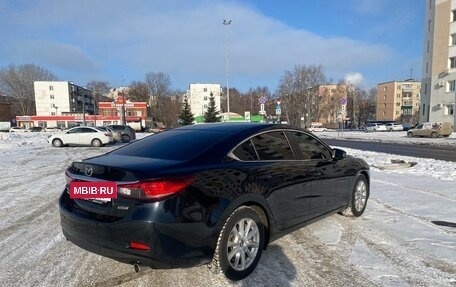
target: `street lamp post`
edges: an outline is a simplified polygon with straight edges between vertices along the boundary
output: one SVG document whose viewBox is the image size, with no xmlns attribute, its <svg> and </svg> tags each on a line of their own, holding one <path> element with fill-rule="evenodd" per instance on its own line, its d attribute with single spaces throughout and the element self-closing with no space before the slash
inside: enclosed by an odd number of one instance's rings
<svg viewBox="0 0 456 287">
<path fill-rule="evenodd" d="M 223 20 L 223 25 L 225 25 L 226 34 L 225 32 L 226 38 L 226 62 L 226 79 L 227 99 L 227 120 L 229 123 L 230 119 L 230 112 L 229 93 L 229 80 L 228 82 L 229 76 L 229 71 L 228 52 L 228 25 L 230 25 L 232 21 L 233 20 Z"/>
</svg>

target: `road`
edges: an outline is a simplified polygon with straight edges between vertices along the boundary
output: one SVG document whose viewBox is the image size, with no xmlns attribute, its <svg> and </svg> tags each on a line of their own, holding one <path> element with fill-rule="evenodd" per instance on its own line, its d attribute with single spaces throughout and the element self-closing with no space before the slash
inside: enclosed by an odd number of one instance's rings
<svg viewBox="0 0 456 287">
<path fill-rule="evenodd" d="M 328 145 L 335 146 L 344 147 L 362 150 L 409 156 L 424 158 L 431 158 L 441 160 L 456 162 L 456 147 L 450 146 L 416 145 L 418 144 L 403 144 L 391 143 L 368 141 L 349 140 L 329 139 L 323 139 Z"/>
</svg>

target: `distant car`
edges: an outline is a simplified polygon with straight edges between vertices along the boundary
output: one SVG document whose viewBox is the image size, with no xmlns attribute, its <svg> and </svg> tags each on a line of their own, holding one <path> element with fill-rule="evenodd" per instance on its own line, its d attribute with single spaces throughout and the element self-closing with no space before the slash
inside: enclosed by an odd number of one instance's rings
<svg viewBox="0 0 456 287">
<path fill-rule="evenodd" d="M 449 137 L 452 133 L 453 131 L 453 127 L 451 123 L 449 122 L 427 122 L 418 125 L 414 128 L 408 130 L 407 135 L 409 137 L 419 136 L 422 137 L 430 137 L 435 138 L 441 136 L 445 137 Z"/>
<path fill-rule="evenodd" d="M 132 140 L 136 139 L 136 133 L 134 129 L 127 125 L 107 125 L 106 127 L 110 128 L 115 131 L 120 132 L 121 136 L 120 137 L 120 141 L 124 143 L 127 143 L 131 141 Z"/>
<path fill-rule="evenodd" d="M 327 128 L 320 126 L 311 125 L 308 130 L 312 132 L 326 132 L 327 130 Z"/>
<path fill-rule="evenodd" d="M 46 132 L 59 132 L 63 130 L 58 127 L 45 127 L 44 130 Z"/>
<path fill-rule="evenodd" d="M 38 126 L 36 127 L 31 127 L 27 129 L 29 132 L 39 132 L 43 131 L 43 128 Z"/>
<path fill-rule="evenodd" d="M 403 131 L 404 129 L 404 128 L 402 124 L 388 123 L 384 126 L 386 126 L 387 131 L 391 132 L 392 131 Z"/>
<path fill-rule="evenodd" d="M 65 173 L 68 184 L 63 188 L 59 201 L 61 228 L 66 239 L 86 250 L 132 265 L 137 273 L 144 265 L 159 268 L 174 268 L 209 263 L 213 272 L 222 273 L 231 280 L 239 280 L 249 275 L 256 267 L 264 250 L 274 240 L 299 228 L 335 213 L 356 217 L 361 216 L 367 205 L 370 184 L 369 166 L 364 160 L 348 155 L 342 150 L 332 148 L 308 131 L 286 125 L 250 123 L 216 123 L 180 127 L 138 140 L 106 154 L 71 163 Z M 117 195 L 112 198 L 75 198 L 71 187 L 81 183 L 86 184 L 113 184 L 117 186 Z"/>
<path fill-rule="evenodd" d="M 52 144 L 55 147 L 60 147 L 68 145 L 87 145 L 97 147 L 108 144 L 113 141 L 112 133 L 93 127 L 82 126 L 78 127 L 75 127 L 61 133 L 53 134 L 48 137 L 48 142 Z"/>
<path fill-rule="evenodd" d="M 28 132 L 28 130 L 26 128 L 17 126 L 13 126 L 15 127 L 11 127 L 9 130 L 9 132 Z"/>
<path fill-rule="evenodd" d="M 366 125 L 365 130 L 366 132 L 381 131 L 387 131 L 387 129 L 385 125 L 384 124 L 374 123 L 370 123 Z"/>
<path fill-rule="evenodd" d="M 111 132 L 113 136 L 112 144 L 113 143 L 120 142 L 121 140 L 121 135 L 120 131 L 116 131 L 111 128 L 110 128 L 106 126 L 97 126 L 96 128 L 100 129 L 107 132 Z"/>
</svg>

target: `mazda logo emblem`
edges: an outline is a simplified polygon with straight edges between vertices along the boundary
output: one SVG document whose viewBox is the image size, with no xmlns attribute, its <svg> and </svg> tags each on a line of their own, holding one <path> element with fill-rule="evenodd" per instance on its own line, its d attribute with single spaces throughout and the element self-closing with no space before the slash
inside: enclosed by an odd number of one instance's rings
<svg viewBox="0 0 456 287">
<path fill-rule="evenodd" d="M 91 165 L 87 165 L 85 166 L 85 170 L 84 172 L 86 176 L 92 176 L 93 172 L 93 167 Z"/>
</svg>

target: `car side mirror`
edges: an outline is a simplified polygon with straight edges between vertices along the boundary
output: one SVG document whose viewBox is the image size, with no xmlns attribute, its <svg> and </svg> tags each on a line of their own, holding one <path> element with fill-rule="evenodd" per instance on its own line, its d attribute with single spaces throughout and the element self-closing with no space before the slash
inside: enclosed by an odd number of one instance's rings
<svg viewBox="0 0 456 287">
<path fill-rule="evenodd" d="M 337 160 L 341 160 L 346 157 L 346 152 L 343 150 L 336 148 L 332 150 L 332 155 L 333 159 Z"/>
</svg>

